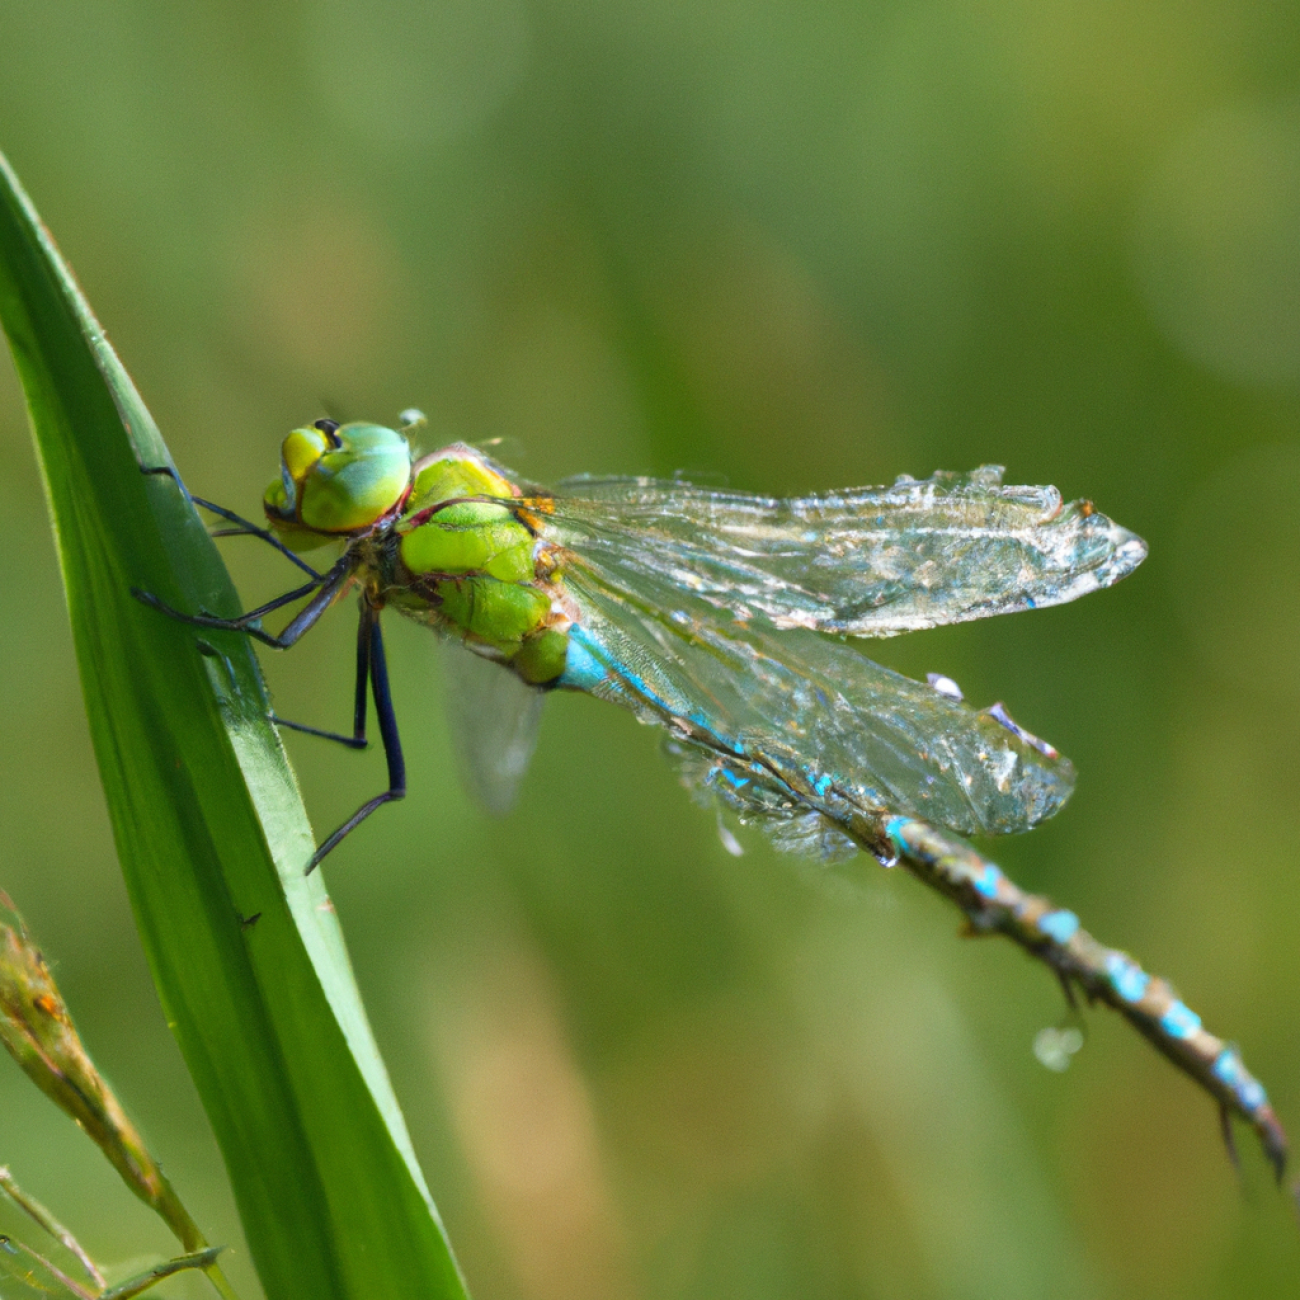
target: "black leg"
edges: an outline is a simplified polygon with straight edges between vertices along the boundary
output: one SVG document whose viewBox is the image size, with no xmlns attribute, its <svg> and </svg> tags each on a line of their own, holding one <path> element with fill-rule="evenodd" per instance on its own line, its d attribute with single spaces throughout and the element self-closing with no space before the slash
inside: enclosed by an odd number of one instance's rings
<svg viewBox="0 0 1300 1300">
<path fill-rule="evenodd" d="M 367 702 L 367 687 L 372 668 L 372 636 L 378 637 L 378 611 L 373 611 L 369 619 L 364 616 L 359 620 L 356 651 L 356 666 L 354 704 L 354 737 L 364 741 L 366 736 Z M 382 661 L 383 649 L 381 641 L 378 647 Z M 385 689 L 387 686 L 386 665 L 384 665 Z M 364 608 L 371 609 L 367 603 Z"/>
<path fill-rule="evenodd" d="M 225 669 L 231 691 L 235 692 L 239 689 L 232 662 L 227 655 L 219 651 L 209 643 L 201 639 L 196 639 L 196 645 L 200 653 L 206 657 L 217 659 L 221 661 Z"/>
<path fill-rule="evenodd" d="M 202 498 L 190 497 L 195 504 L 237 525 L 237 528 L 216 530 L 211 534 L 215 537 L 239 536 L 246 535 L 253 536 L 273 547 L 301 569 L 317 579 L 322 576 L 319 572 L 289 548 L 269 530 L 261 527 L 225 508 Z"/>
<path fill-rule="evenodd" d="M 1076 1015 L 1079 1013 L 1079 1005 L 1074 988 L 1066 971 L 1058 968 L 1055 971 L 1070 1012 Z"/>
<path fill-rule="evenodd" d="M 357 657 L 358 668 L 354 709 L 354 735 L 350 738 L 293 723 L 280 723 L 291 728 L 333 739 L 357 748 L 365 746 L 366 712 L 366 685 L 368 677 L 388 769 L 388 789 L 364 804 L 323 842 L 306 865 L 308 875 L 351 831 L 383 804 L 406 797 L 405 765 L 393 706 L 378 611 L 363 598 Z M 174 609 L 152 594 L 133 588 L 131 593 L 140 601 L 175 619 L 194 626 L 240 632 L 276 649 L 289 649 L 320 619 L 354 575 L 357 560 L 346 552 L 323 578 L 237 618 L 223 619 L 204 614 L 189 615 Z M 277 637 L 264 631 L 254 622 L 259 616 L 319 587 L 314 596 Z"/>
<path fill-rule="evenodd" d="M 236 529 L 215 531 L 212 536 L 252 535 L 258 538 L 279 551 L 294 564 L 314 578 L 321 578 L 321 574 L 278 539 L 273 533 L 214 503 L 191 495 L 174 469 L 169 466 L 141 467 L 142 474 L 171 477 L 190 502 L 240 526 Z"/>
<path fill-rule="evenodd" d="M 1219 1112 L 1221 1134 L 1229 1160 L 1236 1171 L 1240 1172 L 1240 1161 L 1231 1126 L 1231 1116 L 1227 1105 L 1220 1101 Z"/>
<path fill-rule="evenodd" d="M 195 626 L 242 632 L 273 648 L 286 649 L 295 644 L 321 617 L 351 578 L 357 561 L 346 552 L 321 580 L 310 583 L 255 610 L 233 619 L 224 619 L 206 614 L 186 614 L 168 605 L 155 595 L 132 587 L 132 594 L 140 601 L 179 621 Z M 255 624 L 260 616 L 309 593 L 319 587 L 315 596 L 290 622 L 278 636 L 267 633 Z"/>
<path fill-rule="evenodd" d="M 362 630 L 368 638 L 370 682 L 388 769 L 388 789 L 365 803 L 321 844 L 307 865 L 306 873 L 310 874 L 331 851 L 354 829 L 377 809 L 386 803 L 404 798 L 406 793 L 405 766 L 392 701 L 378 612 L 363 602 L 362 617 Z"/>
<path fill-rule="evenodd" d="M 269 719 L 279 726 L 340 743 L 350 748 L 359 750 L 367 748 L 366 721 L 367 689 L 370 669 L 371 638 L 369 621 L 363 613 L 358 625 L 357 656 L 353 734 L 349 736 L 282 719 L 273 713 Z"/>
<path fill-rule="evenodd" d="M 238 616 L 234 619 L 228 621 L 239 626 L 246 627 L 259 620 L 263 616 L 309 595 L 321 585 L 320 579 L 316 579 Z"/>
<path fill-rule="evenodd" d="M 338 733 L 285 719 L 274 713 L 267 715 L 269 720 L 278 727 L 289 729 L 299 733 L 324 739 L 341 744 L 353 750 L 365 750 L 368 746 L 368 741 L 364 736 L 360 737 Z"/>
</svg>

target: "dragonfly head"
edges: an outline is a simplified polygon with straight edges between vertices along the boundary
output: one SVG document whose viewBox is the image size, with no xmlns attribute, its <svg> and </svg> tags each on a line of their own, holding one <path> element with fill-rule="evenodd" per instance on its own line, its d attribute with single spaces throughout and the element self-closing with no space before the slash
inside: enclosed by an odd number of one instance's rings
<svg viewBox="0 0 1300 1300">
<path fill-rule="evenodd" d="M 293 430 L 282 443 L 280 475 L 269 485 L 264 496 L 264 508 L 271 526 L 292 549 L 305 550 L 322 545 L 332 538 L 363 532 L 398 507 L 411 487 L 411 449 L 403 433 L 367 422 L 339 425 L 329 420 L 320 420 L 309 426 Z"/>
</svg>

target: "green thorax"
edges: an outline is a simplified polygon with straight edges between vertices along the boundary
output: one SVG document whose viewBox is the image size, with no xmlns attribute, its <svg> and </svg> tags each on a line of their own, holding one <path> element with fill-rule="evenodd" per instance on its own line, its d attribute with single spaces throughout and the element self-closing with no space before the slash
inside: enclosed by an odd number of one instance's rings
<svg viewBox="0 0 1300 1300">
<path fill-rule="evenodd" d="M 558 677 L 564 668 L 568 621 L 561 609 L 548 547 L 538 541 L 513 506 L 503 503 L 518 498 L 518 489 L 469 447 L 454 445 L 427 456 L 415 465 L 411 493 L 395 527 L 397 591 L 390 598 L 407 613 L 449 626 L 473 646 L 483 647 L 510 664 L 526 681 L 541 684 Z"/>
</svg>

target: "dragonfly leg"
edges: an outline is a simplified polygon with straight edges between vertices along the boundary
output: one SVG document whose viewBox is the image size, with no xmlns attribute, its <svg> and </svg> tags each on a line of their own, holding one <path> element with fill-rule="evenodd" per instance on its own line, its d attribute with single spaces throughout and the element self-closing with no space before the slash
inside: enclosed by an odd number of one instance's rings
<svg viewBox="0 0 1300 1300">
<path fill-rule="evenodd" d="M 211 535 L 215 537 L 241 536 L 246 535 L 255 537 L 278 551 L 303 571 L 316 578 L 323 577 L 318 571 L 290 549 L 270 531 L 221 506 L 202 498 L 190 497 L 195 504 L 236 525 L 234 528 L 214 530 Z"/>
<path fill-rule="evenodd" d="M 1220 1101 L 1219 1111 L 1221 1134 L 1229 1160 L 1235 1170 L 1240 1171 L 1240 1161 L 1231 1125 L 1231 1116 L 1228 1106 Z"/>
<path fill-rule="evenodd" d="M 141 466 L 141 472 L 146 475 L 170 477 L 191 502 L 239 526 L 233 529 L 215 531 L 211 534 L 216 537 L 247 535 L 254 536 L 276 549 L 298 567 L 311 576 L 317 578 L 323 577 L 316 569 L 291 550 L 271 532 L 223 507 L 205 499 L 190 494 L 177 473 L 171 466 Z"/>
<path fill-rule="evenodd" d="M 238 690 L 238 684 L 233 665 L 229 657 L 202 639 L 196 639 L 196 645 L 200 653 L 206 657 L 219 660 L 224 667 L 231 691 L 234 692 Z"/>
<path fill-rule="evenodd" d="M 147 476 L 163 476 L 171 478 L 188 497 L 189 494 L 178 474 L 171 465 L 163 465 L 159 466 L 139 466 L 141 473 Z"/>
<path fill-rule="evenodd" d="M 351 749 L 360 750 L 367 749 L 369 741 L 365 738 L 332 731 L 293 721 L 273 713 L 267 715 L 269 721 L 281 728 L 286 728 L 299 733 L 324 739 L 341 744 Z"/>
<path fill-rule="evenodd" d="M 283 719 L 274 714 L 269 715 L 270 721 L 279 726 L 340 743 L 350 748 L 359 750 L 367 748 L 368 742 L 366 735 L 367 689 L 370 672 L 371 639 L 369 622 L 363 613 L 358 626 L 356 675 L 354 713 L 354 730 L 350 736 Z"/>
<path fill-rule="evenodd" d="M 387 803 L 404 798 L 406 793 L 405 765 L 391 695 L 378 611 L 367 602 L 363 602 L 359 639 L 363 634 L 368 642 L 370 683 L 388 770 L 388 789 L 366 802 L 322 843 L 308 863 L 305 873 L 310 874 L 331 851 L 354 829 L 377 809 Z"/>
<path fill-rule="evenodd" d="M 1075 990 L 1068 972 L 1058 967 L 1054 967 L 1060 985 L 1069 1010 L 1076 1015 L 1079 1013 L 1080 1008 Z"/>
<path fill-rule="evenodd" d="M 324 576 L 251 611 L 232 619 L 219 618 L 205 613 L 187 614 L 172 607 L 153 594 L 134 588 L 130 589 L 135 598 L 174 619 L 194 626 L 241 632 L 273 648 L 289 649 L 318 621 L 350 579 L 355 561 L 346 553 Z M 268 634 L 256 624 L 261 616 L 314 591 L 316 595 L 290 622 L 279 635 Z"/>
</svg>

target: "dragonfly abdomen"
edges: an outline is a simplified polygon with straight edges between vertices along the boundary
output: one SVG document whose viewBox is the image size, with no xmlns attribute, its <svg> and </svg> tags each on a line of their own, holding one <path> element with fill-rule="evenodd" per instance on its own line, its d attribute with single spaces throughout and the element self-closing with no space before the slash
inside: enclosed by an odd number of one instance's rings
<svg viewBox="0 0 1300 1300">
<path fill-rule="evenodd" d="M 1238 1047 L 1205 1031 L 1200 1017 L 1185 1004 L 1168 981 L 1149 974 L 1125 952 L 1104 946 L 1083 929 L 1074 913 L 1054 906 L 1046 897 L 1025 892 L 992 863 L 969 846 L 920 821 L 897 815 L 886 820 L 882 830 L 908 870 L 964 909 L 974 933 L 1001 932 L 1055 971 L 1068 995 L 1073 986 L 1081 989 L 1090 1002 L 1101 1001 L 1121 1013 L 1177 1067 L 1185 1072 L 1219 1103 L 1231 1152 L 1227 1113 L 1237 1113 L 1255 1129 L 1280 1182 L 1289 1152 L 1287 1138 L 1262 1086 L 1245 1067 Z"/>
</svg>

